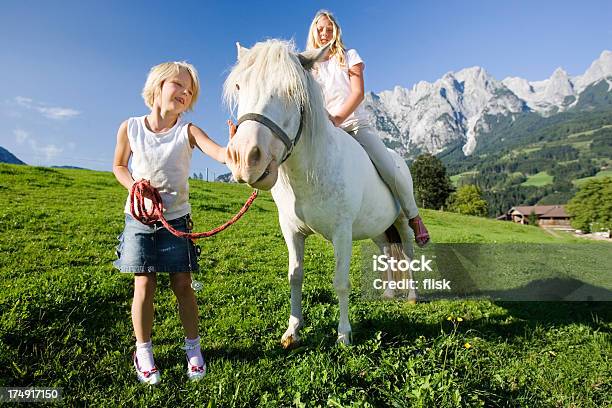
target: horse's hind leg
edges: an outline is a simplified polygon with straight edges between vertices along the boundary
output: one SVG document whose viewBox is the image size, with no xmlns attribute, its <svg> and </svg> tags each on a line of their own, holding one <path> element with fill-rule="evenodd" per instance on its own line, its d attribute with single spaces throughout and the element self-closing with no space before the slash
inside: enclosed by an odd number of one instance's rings
<svg viewBox="0 0 612 408">
<path fill-rule="evenodd" d="M 381 253 L 389 258 L 394 257 L 391 251 L 391 244 L 389 240 L 387 235 L 384 233 L 380 235 L 372 238 L 372 240 L 378 247 Z M 384 272 L 382 277 L 381 275 L 381 279 L 386 282 L 392 281 L 394 280 L 393 271 L 389 268 Z M 384 291 L 382 296 L 385 298 L 394 298 L 394 289 L 391 289 L 387 283 Z"/>
<path fill-rule="evenodd" d="M 303 324 L 302 307 L 303 262 L 304 252 L 305 236 L 298 232 L 292 231 L 290 227 L 285 226 L 281 219 L 281 228 L 287 245 L 289 256 L 289 263 L 288 278 L 290 286 L 291 296 L 290 300 L 291 310 L 287 329 L 281 339 L 281 345 L 287 349 L 295 346 L 300 342 L 299 331 Z"/>
</svg>

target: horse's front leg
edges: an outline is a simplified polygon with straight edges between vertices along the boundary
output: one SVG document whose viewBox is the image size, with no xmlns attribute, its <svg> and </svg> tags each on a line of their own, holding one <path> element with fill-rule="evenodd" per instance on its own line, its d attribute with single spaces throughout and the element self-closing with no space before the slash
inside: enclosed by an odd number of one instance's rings
<svg viewBox="0 0 612 408">
<path fill-rule="evenodd" d="M 281 221 L 281 228 L 287 245 L 289 256 L 289 261 L 288 278 L 290 286 L 291 300 L 290 298 L 291 310 L 287 329 L 281 339 L 281 345 L 287 349 L 295 346 L 300 342 L 299 331 L 303 324 L 302 307 L 302 298 L 303 267 L 305 236 L 299 232 L 295 232 Z"/>
<path fill-rule="evenodd" d="M 335 269 L 334 286 L 339 302 L 339 319 L 337 343 L 351 344 L 351 327 L 348 314 L 348 305 L 350 290 L 351 289 L 349 277 L 349 272 L 352 247 L 352 232 L 350 228 L 347 228 L 339 232 L 333 240 L 334 251 L 336 262 Z"/>
</svg>

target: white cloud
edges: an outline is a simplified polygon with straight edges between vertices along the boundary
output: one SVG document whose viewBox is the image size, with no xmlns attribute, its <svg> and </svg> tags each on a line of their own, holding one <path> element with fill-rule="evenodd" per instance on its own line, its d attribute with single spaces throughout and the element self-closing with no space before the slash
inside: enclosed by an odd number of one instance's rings
<svg viewBox="0 0 612 408">
<path fill-rule="evenodd" d="M 68 119 L 79 115 L 81 112 L 77 110 L 70 108 L 48 106 L 47 104 L 41 102 L 37 102 L 30 98 L 21 96 L 14 97 L 14 102 L 19 106 L 37 111 L 47 118 L 51 119 L 56 120 Z"/>
<path fill-rule="evenodd" d="M 63 119 L 70 118 L 76 116 L 80 114 L 80 112 L 70 108 L 50 107 L 51 108 L 44 107 L 35 108 L 40 112 L 46 117 L 50 119 Z"/>
<path fill-rule="evenodd" d="M 14 136 L 15 135 L 17 143 L 20 144 L 21 144 L 29 138 L 29 133 L 22 129 L 15 129 L 13 132 Z"/>
<path fill-rule="evenodd" d="M 31 108 L 31 103 L 32 105 L 33 100 L 30 98 L 19 96 L 18 96 L 14 98 L 16 103 L 21 106 L 28 107 L 26 108 Z"/>
<path fill-rule="evenodd" d="M 16 138 L 18 144 L 22 144 L 27 143 L 33 154 L 44 157 L 46 161 L 49 161 L 63 152 L 63 148 L 61 148 L 53 144 L 42 145 L 39 141 L 31 137 L 30 133 L 22 129 L 17 128 L 13 132 Z"/>
<path fill-rule="evenodd" d="M 29 141 L 32 148 L 41 154 L 44 155 L 47 161 L 51 160 L 53 158 L 63 152 L 63 149 L 58 147 L 54 145 L 48 145 L 40 147 L 41 146 L 33 146 L 33 141 Z"/>
</svg>

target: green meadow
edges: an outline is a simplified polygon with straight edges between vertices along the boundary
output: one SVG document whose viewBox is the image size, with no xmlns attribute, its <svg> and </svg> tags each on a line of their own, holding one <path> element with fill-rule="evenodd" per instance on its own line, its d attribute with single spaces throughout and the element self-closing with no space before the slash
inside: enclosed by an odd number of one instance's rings
<svg viewBox="0 0 612 408">
<path fill-rule="evenodd" d="M 574 180 L 573 183 L 578 186 L 580 186 L 585 183 L 591 180 L 596 179 L 607 177 L 612 177 L 612 169 L 606 169 L 608 170 L 603 170 L 598 172 L 595 176 L 578 179 Z"/>
<path fill-rule="evenodd" d="M 209 374 L 198 383 L 186 382 L 182 327 L 167 275 L 159 275 L 153 338 L 155 356 L 163 382 L 154 388 L 138 384 L 130 358 L 134 347 L 130 310 L 133 284 L 131 275 L 121 274 L 111 266 L 123 224 L 123 207 L 127 193 L 108 172 L 0 165 L 0 387 L 61 387 L 61 406 L 194 406 L 217 407 L 250 406 L 338 407 L 342 406 L 447 407 L 597 407 L 612 406 L 612 302 L 522 302 L 479 300 L 438 300 L 411 305 L 405 302 L 374 300 L 362 297 L 360 257 L 363 245 L 355 242 L 351 270 L 350 316 L 354 334 L 352 346 L 335 345 L 338 307 L 332 284 L 334 262 L 332 246 L 317 236 L 307 239 L 303 304 L 305 321 L 301 347 L 288 351 L 279 347 L 289 314 L 286 248 L 278 225 L 276 208 L 269 193 L 262 192 L 244 218 L 220 235 L 199 241 L 201 272 L 193 276 L 204 285 L 197 295 L 200 311 L 200 332 Z M 520 243 L 583 245 L 587 254 L 594 244 L 560 233 L 558 238 L 534 227 L 425 209 L 422 214 L 435 243 L 497 244 Z M 222 223 L 238 211 L 251 192 L 248 186 L 191 181 L 191 200 L 196 231 L 208 230 Z"/>
<path fill-rule="evenodd" d="M 549 174 L 545 171 L 532 175 L 528 176 L 527 180 L 520 185 L 527 186 L 541 186 L 549 184 L 552 184 L 553 180 L 553 176 Z"/>
</svg>

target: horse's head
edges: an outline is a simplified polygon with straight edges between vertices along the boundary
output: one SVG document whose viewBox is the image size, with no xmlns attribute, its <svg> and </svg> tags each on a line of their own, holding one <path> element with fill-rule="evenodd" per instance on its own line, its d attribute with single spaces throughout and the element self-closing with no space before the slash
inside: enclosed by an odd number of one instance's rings
<svg viewBox="0 0 612 408">
<path fill-rule="evenodd" d="M 226 99 L 233 108 L 237 108 L 238 124 L 237 132 L 228 144 L 228 165 L 235 179 L 258 189 L 270 190 L 276 182 L 280 165 L 291 153 L 295 144 L 299 141 L 306 116 L 311 114 L 309 84 L 312 79 L 307 72 L 314 64 L 323 57 L 327 49 L 309 51 L 299 54 L 295 52 L 293 43 L 276 40 L 269 40 L 257 44 L 250 49 L 243 48 L 238 44 L 238 61 L 227 78 L 224 89 Z"/>
</svg>

